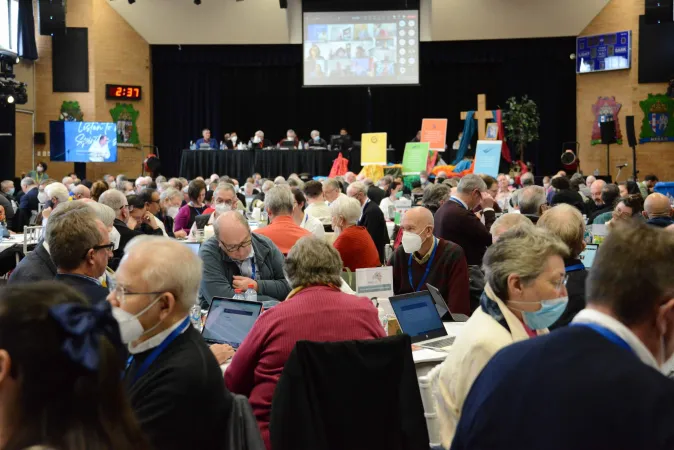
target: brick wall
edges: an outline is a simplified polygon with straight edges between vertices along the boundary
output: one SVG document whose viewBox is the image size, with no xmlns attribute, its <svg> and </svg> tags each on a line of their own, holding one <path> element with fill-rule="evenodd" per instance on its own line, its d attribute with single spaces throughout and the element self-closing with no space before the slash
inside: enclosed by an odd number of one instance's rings
<svg viewBox="0 0 674 450">
<path fill-rule="evenodd" d="M 127 22 L 108 4 L 108 0 L 68 0 L 67 5 L 67 26 L 72 27 L 85 27 L 89 29 L 89 79 L 90 91 L 86 93 L 53 93 L 52 88 L 52 49 L 51 36 L 37 36 L 37 41 L 39 60 L 35 62 L 35 106 L 36 120 L 35 131 L 47 133 L 46 146 L 35 146 L 35 160 L 49 160 L 49 122 L 57 119 L 63 101 L 79 101 L 85 121 L 112 122 L 110 111 L 117 102 L 105 100 L 105 83 L 140 85 L 143 90 L 143 100 L 134 103 L 134 107 L 140 112 L 137 122 L 140 143 L 152 144 L 152 99 L 149 44 L 129 26 Z M 87 163 L 87 178 L 94 181 L 106 173 L 116 174 L 123 173 L 133 178 L 140 174 L 143 157 L 148 151 L 134 148 L 123 148 L 119 147 L 117 163 Z M 28 140 L 26 119 L 17 113 L 17 174 L 31 170 L 32 152 L 32 129 Z M 59 179 L 74 170 L 74 163 L 49 163 L 48 173 L 54 178 Z"/>
<path fill-rule="evenodd" d="M 629 166 L 623 170 L 619 181 L 624 181 L 632 172 L 632 153 L 627 141 L 625 119 L 626 115 L 634 115 L 637 138 L 639 134 L 644 115 L 639 105 L 650 93 L 666 93 L 667 83 L 655 84 L 638 84 L 638 75 L 639 15 L 644 14 L 644 0 L 611 0 L 602 11 L 586 28 L 580 35 L 591 35 L 628 30 L 632 30 L 632 68 L 628 70 L 580 75 L 577 79 L 577 137 L 581 145 L 581 166 L 586 174 L 592 173 L 597 167 L 603 176 L 606 172 L 606 145 L 589 146 L 594 118 L 591 107 L 600 96 L 615 96 L 617 101 L 622 104 L 619 119 L 624 141 L 623 145 L 611 145 L 610 158 L 611 175 L 615 177 L 617 173 L 616 165 L 628 162 Z M 651 143 L 637 146 L 637 163 L 640 179 L 651 173 L 657 174 L 661 180 L 674 180 L 674 142 L 670 143 Z"/>
</svg>

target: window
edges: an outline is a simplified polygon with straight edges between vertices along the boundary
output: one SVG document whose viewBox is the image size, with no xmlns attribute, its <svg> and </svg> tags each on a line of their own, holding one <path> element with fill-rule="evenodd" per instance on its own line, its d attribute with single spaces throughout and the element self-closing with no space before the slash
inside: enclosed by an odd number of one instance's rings
<svg viewBox="0 0 674 450">
<path fill-rule="evenodd" d="M 18 50 L 18 0 L 0 0 L 0 48 L 11 50 L 16 53 Z"/>
</svg>

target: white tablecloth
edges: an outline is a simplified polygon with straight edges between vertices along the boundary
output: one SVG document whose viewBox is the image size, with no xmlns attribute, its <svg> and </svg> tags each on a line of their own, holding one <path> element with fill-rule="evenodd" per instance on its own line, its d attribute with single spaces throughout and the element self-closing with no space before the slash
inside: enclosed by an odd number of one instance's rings
<svg viewBox="0 0 674 450">
<path fill-rule="evenodd" d="M 5 238 L 0 241 L 0 252 L 8 249 L 14 245 L 18 245 L 23 246 L 23 234 L 13 234 L 9 238 Z"/>
</svg>

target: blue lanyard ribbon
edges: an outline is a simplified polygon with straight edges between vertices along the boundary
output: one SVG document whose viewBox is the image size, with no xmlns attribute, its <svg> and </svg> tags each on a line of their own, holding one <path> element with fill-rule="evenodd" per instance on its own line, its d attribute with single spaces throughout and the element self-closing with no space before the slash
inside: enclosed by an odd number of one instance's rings
<svg viewBox="0 0 674 450">
<path fill-rule="evenodd" d="M 410 286 L 414 289 L 414 292 L 419 292 L 423 286 L 429 274 L 431 266 L 439 244 L 437 242 L 434 237 L 434 247 L 429 260 L 426 267 L 425 271 L 420 283 L 416 289 L 414 287 L 412 275 L 412 267 L 413 253 L 411 253 L 409 258 L 408 265 L 408 274 Z"/>
<path fill-rule="evenodd" d="M 190 319 L 189 316 L 153 351 L 143 363 L 136 373 L 130 385 L 133 386 L 140 377 L 145 374 L 151 365 L 159 356 L 181 333 L 190 323 Z M 127 361 L 126 370 L 127 372 L 133 361 L 135 356 L 131 356 Z"/>
<path fill-rule="evenodd" d="M 585 266 L 581 263 L 579 263 L 565 268 L 566 273 L 571 272 L 583 270 L 585 270 Z"/>
<path fill-rule="evenodd" d="M 626 341 L 620 337 L 614 332 L 602 326 L 592 323 L 574 322 L 569 325 L 574 326 L 581 326 L 589 328 L 595 331 L 607 339 L 611 342 L 633 353 L 634 353 L 632 349 Z"/>
<path fill-rule="evenodd" d="M 450 197 L 449 201 L 451 201 L 459 205 L 461 208 L 466 209 L 467 209 L 465 205 L 460 201 L 459 200 L 452 197 Z"/>
<path fill-rule="evenodd" d="M 252 275 L 251 278 L 252 280 L 256 280 L 256 266 L 255 264 L 254 257 L 252 257 L 251 260 Z"/>
</svg>

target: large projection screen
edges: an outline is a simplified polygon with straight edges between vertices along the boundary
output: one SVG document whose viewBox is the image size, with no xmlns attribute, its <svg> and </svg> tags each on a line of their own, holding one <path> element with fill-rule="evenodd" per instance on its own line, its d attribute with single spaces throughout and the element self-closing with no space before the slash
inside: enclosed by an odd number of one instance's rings
<svg viewBox="0 0 674 450">
<path fill-rule="evenodd" d="M 419 83 L 419 12 L 415 10 L 399 10 L 395 11 L 343 12 L 305 12 L 303 16 L 304 23 L 303 50 L 305 86 L 404 85 L 415 85 Z"/>
</svg>

